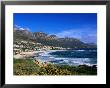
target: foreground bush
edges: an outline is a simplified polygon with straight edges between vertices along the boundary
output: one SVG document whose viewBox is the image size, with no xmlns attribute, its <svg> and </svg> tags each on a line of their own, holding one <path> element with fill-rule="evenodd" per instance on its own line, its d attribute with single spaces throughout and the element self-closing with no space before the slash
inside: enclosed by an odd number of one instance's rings
<svg viewBox="0 0 110 88">
<path fill-rule="evenodd" d="M 58 65 L 48 64 L 47 66 L 43 67 L 42 67 L 37 64 L 32 61 L 34 60 L 28 59 L 14 59 L 14 75 L 96 75 L 97 73 L 97 68 L 84 65 L 80 66 L 74 66 L 62 65 Z"/>
</svg>

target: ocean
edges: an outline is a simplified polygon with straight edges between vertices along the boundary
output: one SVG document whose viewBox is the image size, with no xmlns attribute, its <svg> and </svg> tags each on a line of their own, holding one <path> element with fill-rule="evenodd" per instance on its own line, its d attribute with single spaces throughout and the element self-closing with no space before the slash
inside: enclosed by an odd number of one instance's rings
<svg viewBox="0 0 110 88">
<path fill-rule="evenodd" d="M 75 65 L 73 66 L 82 65 L 87 65 L 92 66 L 93 65 L 97 65 L 97 50 L 95 49 L 88 49 L 84 50 L 85 49 L 81 50 L 52 50 L 54 51 L 51 50 L 47 52 L 43 53 L 40 54 L 38 58 L 40 58 L 40 60 L 41 60 L 55 64 L 68 65 Z"/>
</svg>

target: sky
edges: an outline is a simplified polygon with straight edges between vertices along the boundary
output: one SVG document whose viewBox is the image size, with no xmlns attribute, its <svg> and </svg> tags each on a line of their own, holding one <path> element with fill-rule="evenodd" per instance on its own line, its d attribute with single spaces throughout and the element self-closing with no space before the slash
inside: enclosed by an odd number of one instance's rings
<svg viewBox="0 0 110 88">
<path fill-rule="evenodd" d="M 44 32 L 48 34 L 53 34 L 57 35 L 57 36 L 62 38 L 63 37 L 70 37 L 77 38 L 86 43 L 95 43 L 96 45 L 97 39 L 97 14 L 95 13 L 14 13 L 13 16 L 13 25 L 17 27 L 22 30 L 26 29 L 32 32 Z"/>
</svg>

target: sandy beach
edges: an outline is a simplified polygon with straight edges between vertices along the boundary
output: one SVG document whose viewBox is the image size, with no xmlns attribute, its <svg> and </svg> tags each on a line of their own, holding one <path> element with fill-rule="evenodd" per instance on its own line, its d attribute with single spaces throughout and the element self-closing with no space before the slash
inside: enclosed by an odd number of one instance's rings
<svg viewBox="0 0 110 88">
<path fill-rule="evenodd" d="M 17 59 L 26 59 L 26 58 L 34 56 L 36 54 L 37 55 L 38 54 L 39 55 L 41 53 L 45 54 L 46 53 L 54 52 L 59 51 L 65 51 L 63 50 L 50 50 L 46 51 L 38 51 L 26 52 L 22 52 L 19 54 L 14 55 L 14 58 Z"/>
<path fill-rule="evenodd" d="M 14 55 L 14 58 L 17 59 L 25 59 L 29 57 L 34 56 L 36 53 L 36 55 L 41 52 L 41 51 L 34 51 L 32 52 L 21 52 L 20 54 Z M 43 52 L 44 51 L 42 51 L 42 52 Z"/>
</svg>

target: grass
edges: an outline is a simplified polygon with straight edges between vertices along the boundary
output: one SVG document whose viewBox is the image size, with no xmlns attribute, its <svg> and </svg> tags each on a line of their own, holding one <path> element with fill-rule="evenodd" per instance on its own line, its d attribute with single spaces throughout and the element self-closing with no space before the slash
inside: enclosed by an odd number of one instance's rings
<svg viewBox="0 0 110 88">
<path fill-rule="evenodd" d="M 34 63 L 32 59 L 14 59 L 14 68 L 13 66 L 14 71 L 14 75 L 96 75 L 97 73 L 97 68 L 95 68 L 88 66 L 84 65 L 80 66 L 74 66 L 62 65 L 58 65 L 48 64 L 48 65 L 44 67 L 40 67 L 40 66 Z"/>
</svg>

